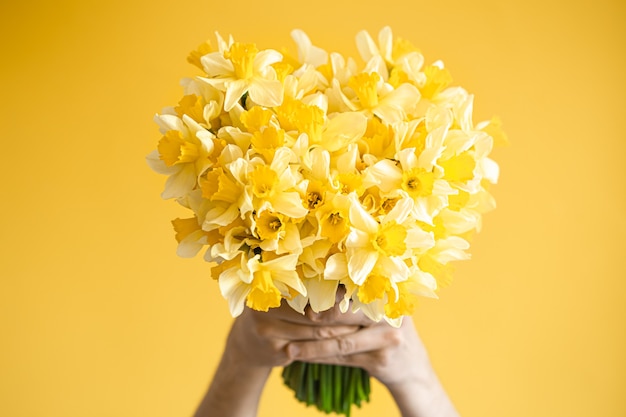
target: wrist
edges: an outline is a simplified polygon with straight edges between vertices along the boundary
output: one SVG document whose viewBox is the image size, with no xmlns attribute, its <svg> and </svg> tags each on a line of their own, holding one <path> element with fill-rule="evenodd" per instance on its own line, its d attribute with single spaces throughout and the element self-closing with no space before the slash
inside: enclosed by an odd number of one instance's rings
<svg viewBox="0 0 626 417">
<path fill-rule="evenodd" d="M 262 391 L 272 368 L 270 367 L 251 364 L 242 357 L 227 350 L 224 353 L 216 371 L 208 391 L 194 417 L 248 417 L 256 415 L 256 412 Z"/>
<path fill-rule="evenodd" d="M 394 399 L 401 413 L 402 417 L 458 417 L 458 414 L 445 391 L 432 367 L 429 366 L 421 368 L 420 374 L 406 379 L 401 382 L 397 382 L 385 385 Z"/>
</svg>

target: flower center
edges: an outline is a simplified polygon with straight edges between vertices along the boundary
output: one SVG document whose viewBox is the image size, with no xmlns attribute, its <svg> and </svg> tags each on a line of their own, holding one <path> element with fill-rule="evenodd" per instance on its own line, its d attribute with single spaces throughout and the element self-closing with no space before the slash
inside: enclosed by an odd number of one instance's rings
<svg viewBox="0 0 626 417">
<path fill-rule="evenodd" d="M 309 209 L 315 209 L 322 201 L 322 197 L 320 193 L 316 191 L 312 191 L 314 192 L 309 192 L 307 195 L 307 204 Z"/>
<path fill-rule="evenodd" d="M 373 245 L 378 251 L 387 256 L 401 256 L 406 250 L 406 246 L 405 241 L 407 233 L 406 229 L 402 226 L 392 221 L 381 228 L 373 241 Z"/>
<path fill-rule="evenodd" d="M 372 302 L 378 299 L 382 299 L 391 286 L 388 278 L 382 275 L 373 273 L 369 275 L 362 285 L 358 288 L 358 296 L 360 301 L 367 304 Z"/>
<path fill-rule="evenodd" d="M 278 184 L 278 175 L 271 168 L 265 165 L 261 165 L 256 167 L 254 171 L 250 175 L 250 180 L 253 187 L 253 194 L 259 198 L 269 198 L 273 193 L 273 189 L 276 184 Z"/>
<path fill-rule="evenodd" d="M 250 79 L 253 75 L 253 62 L 258 52 L 259 52 L 255 44 L 249 43 L 242 43 L 234 42 L 228 51 L 224 53 L 224 57 L 232 62 L 236 77 L 240 79 Z"/>
<path fill-rule="evenodd" d="M 265 210 L 258 217 L 256 225 L 258 234 L 261 239 L 266 240 L 270 240 L 274 239 L 278 237 L 280 232 L 284 230 L 284 219 L 282 215 L 277 213 L 273 213 L 269 211 Z"/>
<path fill-rule="evenodd" d="M 337 212 L 335 212 L 330 214 L 328 221 L 332 226 L 335 226 L 341 223 L 343 220 L 342 216 Z"/>
<path fill-rule="evenodd" d="M 432 193 L 434 182 L 434 175 L 430 172 L 428 172 L 422 168 L 413 168 L 403 173 L 403 180 L 402 187 L 412 198 L 428 196 Z"/>
<path fill-rule="evenodd" d="M 165 134 L 159 142 L 157 146 L 160 155 L 160 159 L 164 161 L 167 166 L 172 166 L 176 164 L 192 162 L 196 160 L 199 155 L 199 151 L 196 145 L 185 140 L 180 132 L 175 130 L 169 130 Z"/>
<path fill-rule="evenodd" d="M 351 77 L 349 81 L 349 85 L 355 92 L 363 108 L 372 109 L 378 105 L 377 83 L 380 79 L 379 73 L 373 72 L 371 73 L 361 73 Z"/>
<path fill-rule="evenodd" d="M 270 271 L 263 270 L 254 272 L 253 279 L 251 285 L 251 290 L 247 297 L 247 306 L 258 311 L 267 311 L 271 308 L 280 306 L 281 298 L 281 294 L 277 287 L 274 284 Z"/>
<path fill-rule="evenodd" d="M 346 217 L 342 216 L 341 211 L 333 211 L 328 214 L 322 219 L 321 224 L 321 235 L 329 239 L 333 243 L 337 243 L 344 239 L 347 235 L 349 231 L 349 226 Z"/>
</svg>

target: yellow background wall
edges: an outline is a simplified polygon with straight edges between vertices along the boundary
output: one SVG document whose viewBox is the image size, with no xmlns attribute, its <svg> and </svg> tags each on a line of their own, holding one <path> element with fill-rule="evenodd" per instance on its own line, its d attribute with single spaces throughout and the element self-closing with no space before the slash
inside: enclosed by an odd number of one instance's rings
<svg viewBox="0 0 626 417">
<path fill-rule="evenodd" d="M 429 63 L 442 58 L 458 83 L 475 94 L 475 121 L 499 114 L 514 145 L 493 154 L 502 167 L 501 183 L 493 190 L 500 208 L 486 216 L 484 230 L 474 241 L 472 261 L 458 264 L 455 281 L 436 302 L 424 302 L 416 314 L 417 325 L 446 388 L 464 417 L 626 416 L 626 241 L 626 138 L 624 133 L 626 6 L 618 0 L 431 1 L 399 0 L 390 2 L 319 0 L 308 3 L 279 0 L 203 1 L 32 1 L 0 4 L 0 194 L 0 415 L 10 417 L 190 416 L 216 366 L 231 319 L 203 261 L 178 259 L 169 220 L 181 214 L 173 203 L 159 200 L 164 178 L 151 172 L 143 160 L 160 138 L 151 116 L 181 98 L 180 78 L 197 73 L 185 60 L 188 52 L 217 31 L 266 47 L 292 46 L 289 31 L 299 26 L 324 48 L 355 56 L 354 35 L 362 28 L 375 35 L 384 24 L 420 47 Z M 260 416 L 318 416 L 295 402 L 274 373 L 261 404 Z M 376 384 L 372 403 L 354 413 L 356 417 L 398 415 L 385 389 Z"/>
</svg>

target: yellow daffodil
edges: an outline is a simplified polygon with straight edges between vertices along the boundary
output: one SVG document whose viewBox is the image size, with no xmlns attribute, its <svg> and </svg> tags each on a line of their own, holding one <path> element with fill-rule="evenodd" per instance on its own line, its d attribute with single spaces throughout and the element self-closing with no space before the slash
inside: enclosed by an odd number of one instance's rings
<svg viewBox="0 0 626 417">
<path fill-rule="evenodd" d="M 178 243 L 177 252 L 178 256 L 189 258 L 194 256 L 207 245 L 210 246 L 217 243 L 221 240 L 221 235 L 218 233 L 213 233 L 202 230 L 201 225 L 196 216 L 183 219 L 177 218 L 172 221 L 172 224 L 176 232 L 175 237 Z"/>
<path fill-rule="evenodd" d="M 210 85 L 196 78 L 185 78 L 180 82 L 185 91 L 185 95 L 174 109 L 177 115 L 181 117 L 186 114 L 203 127 L 215 132 L 221 127 L 221 122 L 220 118 L 224 100 L 224 93 Z"/>
<path fill-rule="evenodd" d="M 334 195 L 329 193 L 325 197 L 325 202 L 315 214 L 319 225 L 319 235 L 334 244 L 342 244 L 347 237 L 350 230 L 350 211 L 351 203 L 347 196 L 339 193 Z"/>
<path fill-rule="evenodd" d="M 298 29 L 291 31 L 291 37 L 296 43 L 298 51 L 298 60 L 303 64 L 308 64 L 317 67 L 326 64 L 328 60 L 328 53 L 321 48 L 314 46 L 304 31 Z"/>
<path fill-rule="evenodd" d="M 265 311 L 280 306 L 281 298 L 290 298 L 290 292 L 294 291 L 302 295 L 306 295 L 306 288 L 302 283 L 296 271 L 298 257 L 295 253 L 266 261 L 261 261 L 259 254 L 247 260 L 244 256 L 240 256 L 240 263 L 222 272 L 219 277 L 219 284 L 223 296 L 228 300 L 231 313 L 235 318 L 243 312 L 244 303 L 250 308 L 260 311 Z"/>
<path fill-rule="evenodd" d="M 397 293 L 395 298 L 388 297 L 387 302 L 384 307 L 385 316 L 393 325 L 396 320 L 400 319 L 405 315 L 411 315 L 414 311 L 418 301 L 417 297 L 420 296 L 430 298 L 437 298 L 435 291 L 437 288 L 437 283 L 433 276 L 420 270 L 414 267 L 407 280 L 397 283 Z"/>
<path fill-rule="evenodd" d="M 292 151 L 285 147 L 276 149 L 272 163 L 269 165 L 262 163 L 251 164 L 251 169 L 247 179 L 250 184 L 246 187 L 252 192 L 254 209 L 258 212 L 268 209 L 292 218 L 300 218 L 305 216 L 309 212 L 303 205 L 300 193 L 294 189 L 299 181 L 297 173 L 290 167 L 290 162 L 294 155 Z"/>
<path fill-rule="evenodd" d="M 306 295 L 298 294 L 288 301 L 289 305 L 297 311 L 303 313 L 306 306 L 309 305 L 313 311 L 318 312 L 327 310 L 335 304 L 335 296 L 339 282 L 338 280 L 330 280 L 324 278 L 324 273 L 326 262 L 332 243 L 326 240 L 318 240 L 305 248 L 299 258 L 302 267 L 300 272 L 303 283 L 307 289 Z"/>
<path fill-rule="evenodd" d="M 213 135 L 185 114 L 182 119 L 172 115 L 161 115 L 154 118 L 160 126 L 163 135 L 157 147 L 147 158 L 150 167 L 157 172 L 169 175 L 162 198 L 181 198 L 194 189 L 198 178 L 211 164 L 209 156 L 213 151 Z"/>
<path fill-rule="evenodd" d="M 384 82 L 383 77 L 377 72 L 362 72 L 351 77 L 348 84 L 353 93 L 352 97 L 342 96 L 347 106 L 353 110 L 361 110 L 372 114 L 388 124 L 405 120 L 408 115 L 413 113 L 420 98 L 420 94 L 417 88 L 410 84 L 406 83 L 394 88 L 389 84 Z"/>
<path fill-rule="evenodd" d="M 422 57 L 418 49 L 412 45 L 409 41 L 399 38 L 394 41 L 391 28 L 387 26 L 380 30 L 378 37 L 378 45 L 372 38 L 367 31 L 360 31 L 356 37 L 356 42 L 358 50 L 362 58 L 365 62 L 369 62 L 372 58 L 381 57 L 388 67 L 396 66 L 402 60 L 415 55 Z"/>
<path fill-rule="evenodd" d="M 348 261 L 348 273 L 351 280 L 357 285 L 362 285 L 377 264 L 384 261 L 387 272 L 400 281 L 405 279 L 408 274 L 408 269 L 402 258 L 407 255 L 407 250 L 419 247 L 426 248 L 433 245 L 432 236 L 426 233 L 413 233 L 419 230 L 414 228 L 411 234 L 403 224 L 411 212 L 413 204 L 412 199 L 404 198 L 397 202 L 392 210 L 379 221 L 366 212 L 353 193 L 350 197 L 350 232 L 346 241 L 346 253 Z"/>
<path fill-rule="evenodd" d="M 437 280 L 438 286 L 447 286 L 451 281 L 451 268 L 450 261 L 467 260 L 471 256 L 466 252 L 470 245 L 466 240 L 457 236 L 451 236 L 447 238 L 437 240 L 435 246 L 426 252 L 419 258 L 418 263 L 420 270 L 431 274 Z"/>
<path fill-rule="evenodd" d="M 240 98 L 247 92 L 251 100 L 259 105 L 271 107 L 279 105 L 282 101 L 283 89 L 281 82 L 277 80 L 276 73 L 272 64 L 282 61 L 282 55 L 274 50 L 267 50 L 259 51 L 255 44 L 235 43 L 231 44 L 227 51 L 210 53 L 201 57 L 203 68 L 208 77 L 203 79 L 208 83 L 225 92 L 224 108 L 226 112 L 232 109 Z"/>
</svg>

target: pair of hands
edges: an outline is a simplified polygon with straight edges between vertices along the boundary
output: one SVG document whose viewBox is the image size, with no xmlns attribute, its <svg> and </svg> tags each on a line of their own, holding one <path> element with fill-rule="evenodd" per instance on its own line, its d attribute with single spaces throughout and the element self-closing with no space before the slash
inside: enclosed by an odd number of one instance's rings
<svg viewBox="0 0 626 417">
<path fill-rule="evenodd" d="M 416 332 L 410 317 L 405 317 L 402 326 L 396 329 L 385 322 L 375 323 L 360 313 L 341 313 L 337 305 L 328 311 L 315 313 L 307 309 L 303 316 L 284 304 L 280 307 L 266 312 L 258 312 L 247 308 L 233 323 L 222 358 L 208 391 L 196 412 L 195 417 L 255 417 L 264 385 L 273 367 L 287 365 L 296 360 L 307 362 L 333 364 L 361 367 L 387 387 L 395 401 L 402 417 L 459 417 L 430 365 L 427 353 Z"/>
<path fill-rule="evenodd" d="M 287 305 L 283 305 L 266 313 L 246 309 L 233 325 L 227 344 L 227 351 L 231 350 L 234 355 L 247 361 L 250 366 L 268 367 L 285 366 L 296 360 L 308 362 L 344 365 L 360 367 L 368 371 L 371 375 L 390 388 L 396 384 L 424 379 L 426 373 L 431 371 L 427 353 L 416 332 L 410 317 L 405 317 L 401 328 L 395 328 L 384 322 L 375 323 L 360 313 L 341 313 L 338 307 L 317 314 L 308 308 L 302 316 Z"/>
</svg>

